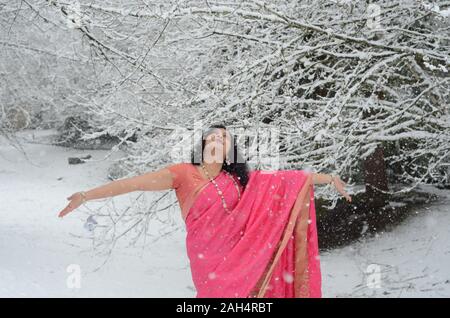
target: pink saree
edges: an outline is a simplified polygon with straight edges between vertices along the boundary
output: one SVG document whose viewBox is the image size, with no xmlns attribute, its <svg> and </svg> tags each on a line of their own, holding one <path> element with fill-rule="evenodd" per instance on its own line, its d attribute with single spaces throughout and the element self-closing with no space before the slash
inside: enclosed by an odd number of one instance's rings
<svg viewBox="0 0 450 318">
<path fill-rule="evenodd" d="M 270 171 L 256 170 L 249 173 L 249 181 L 239 201 L 235 185 L 223 170 L 215 179 L 231 211 L 229 213 L 224 210 L 219 196 L 213 184 L 206 182 L 201 188 L 187 214 L 185 220 L 187 234 L 186 243 L 193 281 L 197 291 L 196 298 L 231 298 L 235 297 L 242 298 L 254 297 L 261 298 L 302 298 L 306 297 L 317 298 L 321 297 L 321 276 L 316 223 L 312 174 L 304 170 L 286 170 Z"/>
</svg>

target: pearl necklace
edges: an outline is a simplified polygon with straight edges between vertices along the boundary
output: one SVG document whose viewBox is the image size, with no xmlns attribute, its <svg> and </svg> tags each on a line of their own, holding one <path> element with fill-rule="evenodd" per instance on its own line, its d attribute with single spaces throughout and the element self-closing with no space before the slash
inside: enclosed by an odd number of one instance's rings
<svg viewBox="0 0 450 318">
<path fill-rule="evenodd" d="M 226 203 L 222 192 L 219 188 L 215 180 L 209 176 L 209 174 L 205 167 L 203 163 L 202 162 L 201 166 L 205 172 L 205 173 L 211 182 L 212 182 L 216 189 L 218 193 L 221 198 L 223 207 L 226 212 L 230 214 L 230 210 L 228 208 Z M 224 170 L 229 177 L 230 177 L 234 184 L 237 190 L 238 194 L 238 200 L 240 200 L 240 197 L 241 195 L 239 187 L 236 181 L 231 175 L 228 171 Z"/>
</svg>

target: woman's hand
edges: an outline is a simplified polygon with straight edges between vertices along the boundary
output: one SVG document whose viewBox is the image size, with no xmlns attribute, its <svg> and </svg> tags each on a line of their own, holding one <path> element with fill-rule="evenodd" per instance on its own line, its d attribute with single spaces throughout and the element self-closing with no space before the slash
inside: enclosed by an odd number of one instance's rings
<svg viewBox="0 0 450 318">
<path fill-rule="evenodd" d="M 335 175 L 333 179 L 334 179 L 334 181 L 333 183 L 336 189 L 339 193 L 345 197 L 348 202 L 351 202 L 351 198 L 349 194 L 344 190 L 346 183 L 341 180 L 339 176 Z"/>
<path fill-rule="evenodd" d="M 80 192 L 76 192 L 67 198 L 67 200 L 70 200 L 69 204 L 59 213 L 58 217 L 62 217 L 69 213 L 80 206 L 83 202 L 84 201 L 83 198 L 82 194 Z"/>
</svg>

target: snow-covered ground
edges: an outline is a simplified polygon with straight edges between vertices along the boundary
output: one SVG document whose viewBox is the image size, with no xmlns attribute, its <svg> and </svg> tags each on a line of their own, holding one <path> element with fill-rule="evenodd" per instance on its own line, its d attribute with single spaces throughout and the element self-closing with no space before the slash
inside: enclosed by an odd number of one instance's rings
<svg viewBox="0 0 450 318">
<path fill-rule="evenodd" d="M 23 143 L 28 158 L 1 139 L 0 144 L 0 297 L 195 297 L 195 292 L 190 275 L 189 265 L 185 249 L 185 234 L 183 230 L 160 240 L 144 252 L 133 249 L 117 248 L 108 262 L 97 271 L 94 270 L 105 260 L 89 251 L 89 240 L 82 244 L 69 233 L 84 233 L 85 214 L 74 211 L 63 219 L 57 218 L 57 213 L 69 202 L 65 199 L 74 192 L 98 186 L 110 181 L 106 178 L 107 168 L 116 157 L 100 160 L 108 151 L 83 151 L 35 143 Z M 426 188 L 445 196 L 444 200 L 419 210 L 402 224 L 391 231 L 346 247 L 321 254 L 324 297 L 450 297 L 450 291 L 450 196 L 449 191 L 440 191 L 432 187 Z M 68 165 L 66 157 L 88 153 L 93 155 L 94 162 L 78 165 Z M 117 205 L 126 204 L 128 195 L 113 198 Z M 80 285 L 73 286 L 73 276 L 78 270 L 81 275 Z M 35 133 L 42 141 L 50 131 Z M 31 140 L 32 131 L 20 135 Z"/>
<path fill-rule="evenodd" d="M 440 190 L 430 186 L 422 186 L 420 189 L 435 193 L 442 197 L 440 201 L 416 210 L 414 214 L 409 216 L 403 223 L 387 232 L 380 233 L 369 239 L 365 239 L 345 247 L 321 254 L 323 278 L 323 291 L 324 297 L 450 297 L 450 190 Z"/>
<path fill-rule="evenodd" d="M 81 213 L 86 207 L 80 207 L 62 219 L 57 217 L 58 212 L 68 204 L 67 197 L 74 192 L 89 189 L 110 182 L 106 177 L 108 167 L 119 155 L 100 161 L 109 152 L 102 150 L 95 151 L 89 150 L 85 151 L 39 144 L 23 143 L 28 160 L 17 150 L 9 146 L 2 140 L 0 146 L 0 297 L 172 297 L 194 297 L 195 293 L 190 275 L 184 242 L 185 234 L 181 232 L 153 244 L 151 249 L 143 254 L 141 248 L 129 249 L 115 249 L 111 259 L 106 264 L 95 271 L 103 262 L 104 258 L 90 252 L 90 240 L 85 241 L 74 238 L 72 234 L 90 235 L 84 228 L 86 213 Z M 68 165 L 67 157 L 81 154 L 91 154 L 98 161 L 77 165 Z M 78 271 L 82 274 L 80 288 L 69 288 L 73 277 Z M 132 193 L 114 198 L 116 206 L 127 204 Z M 37 133 L 38 139 L 46 140 L 43 132 Z M 20 134 L 28 139 L 32 137 L 27 134 Z M 96 203 L 88 202 L 91 207 Z"/>
</svg>

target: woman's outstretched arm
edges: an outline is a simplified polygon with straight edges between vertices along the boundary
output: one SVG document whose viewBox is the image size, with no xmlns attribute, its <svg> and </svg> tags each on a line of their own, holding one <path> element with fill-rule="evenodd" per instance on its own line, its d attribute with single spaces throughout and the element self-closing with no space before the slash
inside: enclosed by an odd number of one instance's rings
<svg viewBox="0 0 450 318">
<path fill-rule="evenodd" d="M 161 170 L 150 172 L 137 176 L 116 180 L 85 192 L 86 200 L 93 200 L 102 198 L 115 196 L 135 191 L 150 191 L 167 190 L 172 188 L 172 177 L 170 171 L 164 168 Z"/>
<path fill-rule="evenodd" d="M 332 179 L 332 176 L 328 174 L 314 173 L 313 174 L 313 180 L 314 184 L 326 184 L 331 183 Z"/>
<path fill-rule="evenodd" d="M 159 170 L 150 172 L 137 176 L 116 180 L 98 187 L 85 191 L 77 192 L 68 197 L 69 203 L 58 215 L 61 218 L 78 207 L 86 201 L 115 196 L 135 191 L 155 191 L 172 189 L 173 185 L 172 174 L 166 167 Z"/>
<path fill-rule="evenodd" d="M 347 199 L 347 201 L 351 202 L 351 198 L 349 194 L 344 190 L 346 183 L 340 179 L 340 177 L 336 175 L 323 174 L 319 173 L 313 173 L 313 183 L 316 184 L 324 184 L 333 183 L 337 191 Z"/>
</svg>

